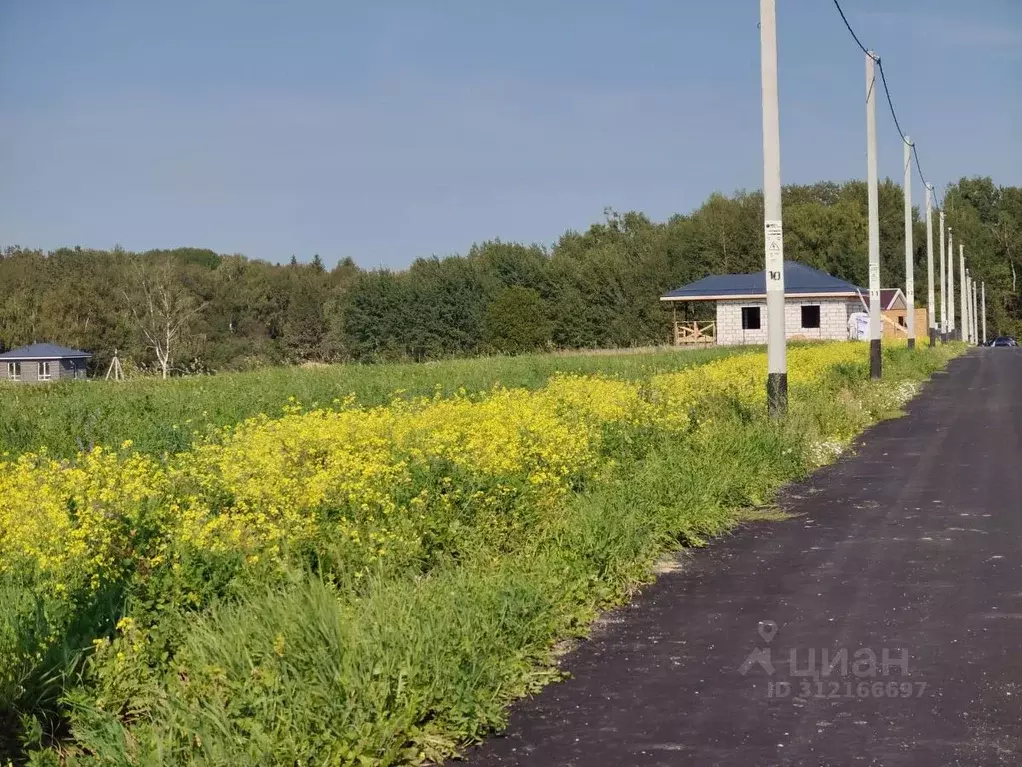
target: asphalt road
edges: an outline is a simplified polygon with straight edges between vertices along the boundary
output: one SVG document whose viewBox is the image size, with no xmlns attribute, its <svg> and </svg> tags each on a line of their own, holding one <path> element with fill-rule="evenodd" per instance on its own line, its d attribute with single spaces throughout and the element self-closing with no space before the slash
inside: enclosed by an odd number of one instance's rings
<svg viewBox="0 0 1022 767">
<path fill-rule="evenodd" d="M 880 424 L 866 433 L 856 453 L 786 491 L 780 503 L 795 519 L 751 526 L 703 551 L 685 555 L 683 569 L 663 576 L 626 608 L 616 612 L 566 662 L 573 678 L 515 706 L 508 731 L 467 755 L 471 765 L 585 766 L 674 765 L 920 765 L 1022 765 L 1022 349 L 975 349 L 937 377 L 909 407 L 909 416 Z"/>
</svg>

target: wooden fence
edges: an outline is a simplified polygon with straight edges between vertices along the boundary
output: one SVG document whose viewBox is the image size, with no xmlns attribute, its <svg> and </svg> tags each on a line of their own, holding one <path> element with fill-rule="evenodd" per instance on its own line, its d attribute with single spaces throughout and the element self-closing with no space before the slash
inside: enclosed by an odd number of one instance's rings
<svg viewBox="0 0 1022 767">
<path fill-rule="evenodd" d="M 680 321 L 674 320 L 674 342 L 676 346 L 699 345 L 710 346 L 716 344 L 716 321 Z"/>
</svg>

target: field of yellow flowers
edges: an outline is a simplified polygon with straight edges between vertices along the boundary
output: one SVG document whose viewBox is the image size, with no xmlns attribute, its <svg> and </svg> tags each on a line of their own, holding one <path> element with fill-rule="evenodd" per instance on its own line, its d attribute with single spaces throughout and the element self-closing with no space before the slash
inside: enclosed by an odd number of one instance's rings
<svg viewBox="0 0 1022 767">
<path fill-rule="evenodd" d="M 911 390 L 865 386 L 866 346 L 857 342 L 796 347 L 789 351 L 789 384 L 794 411 L 802 400 L 818 404 L 798 429 L 776 427 L 765 420 L 765 355 L 741 354 L 638 380 L 579 374 L 554 375 L 544 386 L 416 396 L 398 393 L 387 403 L 369 406 L 348 397 L 312 409 L 293 399 L 280 413 L 259 415 L 206 433 L 185 450 L 157 455 L 135 450 L 131 440 L 58 458 L 41 448 L 0 462 L 0 720 L 23 733 L 11 752 L 41 759 L 233 763 L 253 761 L 349 763 L 410 762 L 440 758 L 500 721 L 502 708 L 556 637 L 577 630 L 596 608 L 639 577 L 656 549 L 722 530 L 721 510 L 761 501 L 778 483 L 810 467 L 821 444 L 843 444 L 869 421 L 897 407 Z M 449 600 L 432 592 L 440 584 L 472 602 L 474 590 L 499 587 L 505 616 L 529 580 L 548 603 L 521 606 L 523 623 L 549 616 L 498 651 L 518 647 L 516 658 L 495 661 L 492 647 L 477 660 L 491 665 L 475 688 L 449 691 L 445 700 L 401 696 L 433 688 L 449 669 L 421 678 L 431 663 L 406 647 L 403 671 L 342 671 L 324 655 L 315 661 L 335 670 L 331 695 L 349 695 L 330 722 L 319 719 L 331 707 L 294 689 L 323 683 L 324 666 L 286 666 L 315 644 L 350 660 L 357 646 L 381 668 L 380 647 L 409 642 L 390 635 L 403 606 L 433 599 L 402 633 L 425 635 L 421 622 L 447 616 L 452 625 L 430 624 L 434 642 L 486 630 L 488 618 L 478 611 L 466 626 Z M 626 477 L 645 476 L 645 484 L 703 482 L 703 500 L 686 509 L 659 510 L 671 519 L 630 549 L 598 554 L 612 521 L 576 516 Z M 947 360 L 949 350 L 888 350 L 892 371 L 903 365 L 902 383 L 918 381 Z M 535 568 L 555 559 L 584 581 L 567 584 Z M 294 635 L 309 620 L 320 627 L 314 637 Z M 373 613 L 401 593 L 390 618 Z M 603 531 L 580 540 L 583 518 Z M 685 455 L 683 468 L 650 468 Z M 711 504 L 717 517 L 700 521 L 701 504 Z M 731 479 L 713 474 L 730 466 Z"/>
</svg>

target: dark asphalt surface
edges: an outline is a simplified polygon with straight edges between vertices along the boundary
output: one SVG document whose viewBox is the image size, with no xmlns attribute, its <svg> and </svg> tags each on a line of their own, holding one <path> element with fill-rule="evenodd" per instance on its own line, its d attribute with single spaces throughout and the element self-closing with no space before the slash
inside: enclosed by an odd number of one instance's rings
<svg viewBox="0 0 1022 767">
<path fill-rule="evenodd" d="M 765 765 L 1022 765 L 1022 349 L 975 349 L 937 376 L 909 407 L 909 416 L 880 424 L 866 433 L 855 453 L 785 492 L 780 505 L 798 516 L 786 522 L 755 524 L 707 549 L 683 556 L 683 570 L 665 575 L 606 622 L 565 664 L 574 677 L 516 705 L 507 732 L 466 755 L 473 766 Z"/>
</svg>

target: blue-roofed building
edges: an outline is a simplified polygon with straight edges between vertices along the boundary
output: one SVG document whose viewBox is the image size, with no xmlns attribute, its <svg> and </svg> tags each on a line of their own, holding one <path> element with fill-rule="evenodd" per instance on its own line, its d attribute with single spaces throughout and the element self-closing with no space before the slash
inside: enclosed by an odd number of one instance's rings
<svg viewBox="0 0 1022 767">
<path fill-rule="evenodd" d="M 0 381 L 21 382 L 46 382 L 82 379 L 86 378 L 86 362 L 92 355 L 86 352 L 47 343 L 36 343 L 0 354 Z"/>
<path fill-rule="evenodd" d="M 714 303 L 714 319 L 679 321 L 675 310 L 674 336 L 676 344 L 695 343 L 714 343 L 721 345 L 764 344 L 767 340 L 765 273 L 761 271 L 747 274 L 712 275 L 671 291 L 661 297 L 661 302 L 676 308 L 679 303 Z M 852 315 L 865 310 L 864 300 L 868 300 L 868 292 L 850 283 L 798 262 L 786 261 L 784 265 L 786 337 L 793 340 L 845 340 L 854 331 Z"/>
</svg>

